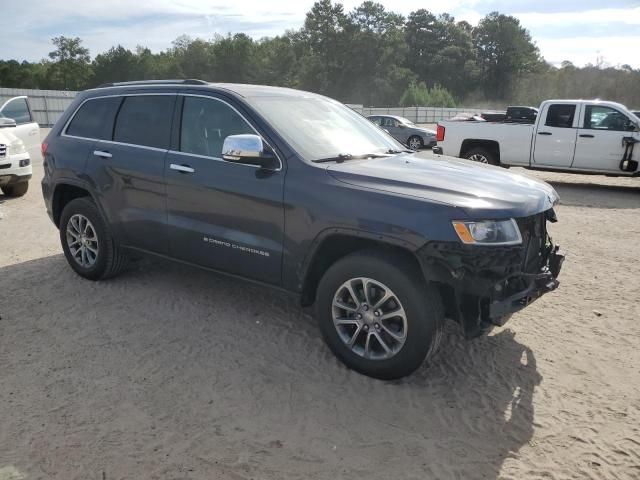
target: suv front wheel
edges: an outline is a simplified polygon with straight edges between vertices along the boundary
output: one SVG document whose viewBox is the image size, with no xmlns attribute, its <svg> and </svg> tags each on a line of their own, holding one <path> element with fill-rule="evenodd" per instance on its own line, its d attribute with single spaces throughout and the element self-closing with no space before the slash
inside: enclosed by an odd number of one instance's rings
<svg viewBox="0 0 640 480">
<path fill-rule="evenodd" d="M 426 284 L 416 267 L 400 256 L 386 255 L 374 251 L 351 254 L 338 261 L 328 269 L 319 284 L 316 305 L 316 314 L 322 334 L 331 350 L 349 367 L 368 376 L 383 379 L 399 378 L 410 374 L 437 350 L 442 334 L 444 318 L 440 296 L 433 286 Z"/>
<path fill-rule="evenodd" d="M 81 197 L 70 201 L 62 211 L 59 227 L 61 244 L 67 261 L 77 274 L 85 278 L 93 280 L 105 279 L 117 275 L 125 264 L 125 258 L 93 201 L 88 197 Z"/>
</svg>

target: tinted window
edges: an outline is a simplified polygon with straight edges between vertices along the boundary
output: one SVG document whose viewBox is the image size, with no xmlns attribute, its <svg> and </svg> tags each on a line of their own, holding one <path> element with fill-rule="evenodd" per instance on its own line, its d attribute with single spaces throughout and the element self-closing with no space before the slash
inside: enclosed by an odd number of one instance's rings
<svg viewBox="0 0 640 480">
<path fill-rule="evenodd" d="M 379 117 L 369 117 L 369 120 L 373 123 L 377 125 L 381 125 L 381 118 Z"/>
<path fill-rule="evenodd" d="M 612 108 L 603 106 L 590 105 L 585 108 L 584 128 L 589 129 L 598 129 L 607 130 L 624 131 L 630 122 L 626 116 L 620 112 Z"/>
<path fill-rule="evenodd" d="M 563 104 L 556 104 L 550 106 L 548 110 L 545 125 L 552 127 L 567 128 L 572 128 L 576 107 L 575 105 Z"/>
<path fill-rule="evenodd" d="M 255 134 L 255 132 L 238 113 L 225 103 L 216 100 L 197 97 L 185 97 L 182 117 L 180 150 L 183 152 L 221 158 L 223 142 L 227 136 L 238 134 Z"/>
<path fill-rule="evenodd" d="M 13 119 L 18 124 L 28 123 L 32 121 L 31 116 L 26 99 L 22 98 L 18 98 L 13 100 L 6 104 L 1 113 L 5 117 Z"/>
<path fill-rule="evenodd" d="M 82 137 L 105 140 L 111 140 L 112 138 L 114 119 L 123 97 L 106 97 L 102 98 L 90 99 L 83 104 L 74 116 L 66 131 L 67 134 Z"/>
<path fill-rule="evenodd" d="M 175 99 L 175 95 L 147 95 L 143 96 L 133 96 L 125 97 L 117 117 L 114 132 L 114 140 L 119 142 L 165 149 L 169 147 L 172 116 Z"/>
</svg>

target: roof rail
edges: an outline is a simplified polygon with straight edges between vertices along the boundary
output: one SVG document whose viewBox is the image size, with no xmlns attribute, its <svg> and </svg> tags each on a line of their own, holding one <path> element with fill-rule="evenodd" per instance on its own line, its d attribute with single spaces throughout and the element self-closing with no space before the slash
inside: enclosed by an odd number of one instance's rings
<svg viewBox="0 0 640 480">
<path fill-rule="evenodd" d="M 206 85 L 209 83 L 205 81 L 197 79 L 176 79 L 172 80 L 142 80 L 136 81 L 116 82 L 104 83 L 95 88 L 104 88 L 117 86 L 154 85 L 169 85 L 173 84 L 188 85 Z"/>
</svg>

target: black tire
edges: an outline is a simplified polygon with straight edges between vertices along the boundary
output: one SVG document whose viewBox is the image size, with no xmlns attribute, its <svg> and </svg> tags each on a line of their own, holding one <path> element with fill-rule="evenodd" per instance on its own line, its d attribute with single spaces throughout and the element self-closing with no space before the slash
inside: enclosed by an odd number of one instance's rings
<svg viewBox="0 0 640 480">
<path fill-rule="evenodd" d="M 484 163 L 496 166 L 501 165 L 495 154 L 489 150 L 484 148 L 473 148 L 465 153 L 464 158 L 470 160 L 475 161 L 480 163 Z M 487 161 L 480 160 L 480 158 L 483 158 Z"/>
<path fill-rule="evenodd" d="M 442 337 L 444 316 L 441 298 L 434 286 L 426 283 L 416 265 L 401 256 L 374 251 L 365 251 L 351 254 L 339 260 L 326 271 L 319 284 L 316 299 L 316 316 L 321 331 L 326 342 L 335 355 L 350 368 L 365 375 L 381 379 L 394 379 L 407 376 L 421 366 L 423 362 L 435 353 Z M 400 349 L 391 358 L 379 359 L 366 358 L 355 352 L 343 341 L 334 325 L 333 314 L 333 299 L 345 281 L 358 277 L 366 277 L 380 282 L 389 287 L 397 297 L 405 311 L 407 322 L 406 339 Z"/>
<path fill-rule="evenodd" d="M 423 148 L 424 148 L 424 142 L 423 140 L 420 136 L 414 135 L 410 137 L 409 137 L 407 141 L 407 146 L 410 148 L 419 150 Z M 412 140 L 416 142 L 418 144 L 417 148 L 411 147 Z"/>
<path fill-rule="evenodd" d="M 29 182 L 22 182 L 15 184 L 9 185 L 2 187 L 2 190 L 5 195 L 11 197 L 19 197 L 23 196 L 27 193 Z"/>
<path fill-rule="evenodd" d="M 95 280 L 107 279 L 118 274 L 126 264 L 126 258 L 114 239 L 107 224 L 100 213 L 92 199 L 88 197 L 81 197 L 70 201 L 64 208 L 61 215 L 59 227 L 60 239 L 65 256 L 68 262 L 75 272 L 86 279 Z M 74 258 L 67 240 L 67 228 L 72 217 L 77 214 L 85 217 L 92 223 L 98 242 L 97 254 L 93 265 L 87 267 L 83 266 Z"/>
</svg>

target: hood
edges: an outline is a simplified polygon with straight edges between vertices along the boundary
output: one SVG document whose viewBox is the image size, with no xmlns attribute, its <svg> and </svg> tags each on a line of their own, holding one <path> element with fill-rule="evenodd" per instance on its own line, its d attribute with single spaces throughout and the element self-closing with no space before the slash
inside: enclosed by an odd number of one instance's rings
<svg viewBox="0 0 640 480">
<path fill-rule="evenodd" d="M 513 173 L 501 167 L 496 167 L 451 157 L 441 156 L 425 152 L 414 154 L 401 154 L 390 157 L 362 160 L 353 160 L 330 165 L 327 169 L 328 173 L 337 180 L 352 185 L 415 197 L 464 209 L 469 217 L 479 219 L 517 218 L 532 215 L 549 209 L 557 202 L 559 197 L 553 188 L 546 183 L 521 174 Z"/>
<path fill-rule="evenodd" d="M 16 140 L 18 138 L 16 135 L 12 133 L 11 129 L 16 127 L 8 127 L 6 128 L 0 128 L 0 143 L 5 144 L 9 144 Z"/>
</svg>

